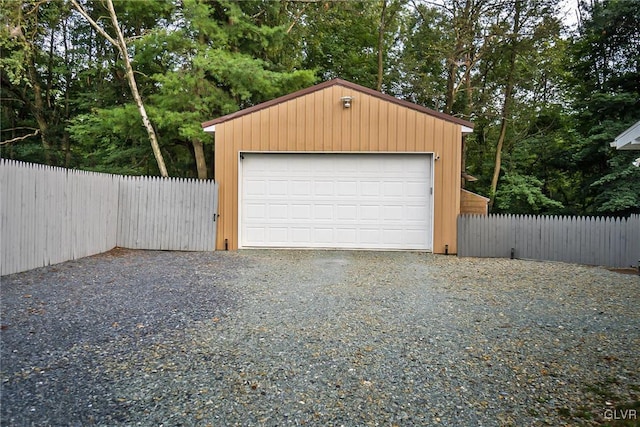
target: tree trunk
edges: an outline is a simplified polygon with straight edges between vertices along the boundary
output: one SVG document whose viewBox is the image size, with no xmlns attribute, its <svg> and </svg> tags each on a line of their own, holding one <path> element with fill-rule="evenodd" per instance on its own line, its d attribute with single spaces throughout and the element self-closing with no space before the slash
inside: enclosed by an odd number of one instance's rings
<svg viewBox="0 0 640 427">
<path fill-rule="evenodd" d="M 203 180 L 207 179 L 207 167 L 205 155 L 204 150 L 204 145 L 202 141 L 198 139 L 192 139 L 192 143 L 194 151 L 194 158 L 195 156 L 198 178 Z"/>
<path fill-rule="evenodd" d="M 64 117 L 67 122 L 70 118 L 70 101 L 69 96 L 71 84 L 71 74 L 69 71 L 65 77 L 65 88 Z M 69 132 L 65 129 L 63 139 L 63 143 L 65 154 L 64 168 L 69 168 L 71 164 L 71 146 Z M 62 23 L 64 54 L 64 61 L 65 67 L 69 67 L 69 49 L 67 33 L 68 32 L 67 19 L 69 18 L 65 18 Z"/>
<path fill-rule="evenodd" d="M 133 96 L 141 116 L 144 125 L 147 131 L 154 155 L 156 160 L 162 177 L 167 177 L 168 173 L 165 164 L 159 145 L 155 131 L 149 119 L 143 102 L 138 90 L 133 70 L 131 64 L 123 34 L 119 26 L 112 0 L 107 0 L 108 7 L 112 23 L 117 36 L 118 47 L 122 55 L 125 65 L 125 70 L 127 79 Z"/>
<path fill-rule="evenodd" d="M 501 169 L 501 163 L 502 151 L 506 135 L 507 123 L 510 112 L 510 108 L 512 100 L 515 77 L 515 71 L 517 55 L 517 39 L 519 34 L 520 26 L 521 1 L 515 1 L 514 23 L 509 62 L 509 66 L 505 91 L 505 95 L 502 109 L 500 131 L 496 148 L 496 152 L 493 175 L 492 179 L 489 206 L 490 211 L 493 208 Z"/>
<path fill-rule="evenodd" d="M 28 66 L 29 70 L 30 78 L 34 94 L 34 102 L 31 109 L 35 119 L 38 124 L 41 139 L 44 150 L 46 164 L 51 166 L 53 163 L 51 152 L 51 145 L 48 139 L 48 122 L 44 112 L 44 102 L 42 92 L 42 87 L 38 77 L 33 56 L 30 55 Z"/>
<path fill-rule="evenodd" d="M 455 95 L 455 79 L 457 66 L 454 60 L 451 60 L 447 67 L 447 85 L 445 97 L 445 106 L 443 112 L 446 114 L 451 114 L 453 106 Z"/>
<path fill-rule="evenodd" d="M 44 101 L 43 96 L 43 89 L 36 66 L 35 57 L 35 49 L 22 32 L 21 30 L 17 30 L 16 34 L 20 41 L 25 44 L 25 50 L 27 53 L 26 63 L 29 80 L 33 90 L 34 97 L 32 102 L 25 96 L 25 101 L 38 124 L 39 132 L 45 155 L 45 163 L 48 165 L 53 165 L 53 161 L 51 151 L 51 145 L 48 139 L 48 121 L 45 115 Z M 18 17 L 17 22 L 22 22 L 22 9 L 18 9 Z"/>
</svg>

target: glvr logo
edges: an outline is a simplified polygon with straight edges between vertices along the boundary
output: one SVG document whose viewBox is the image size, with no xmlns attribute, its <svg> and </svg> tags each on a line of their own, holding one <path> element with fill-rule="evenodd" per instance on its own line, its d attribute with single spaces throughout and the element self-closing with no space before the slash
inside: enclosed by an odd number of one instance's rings
<svg viewBox="0 0 640 427">
<path fill-rule="evenodd" d="M 612 420 L 637 420 L 637 413 L 636 409 L 605 409 L 603 415 L 605 420 L 609 421 Z"/>
</svg>

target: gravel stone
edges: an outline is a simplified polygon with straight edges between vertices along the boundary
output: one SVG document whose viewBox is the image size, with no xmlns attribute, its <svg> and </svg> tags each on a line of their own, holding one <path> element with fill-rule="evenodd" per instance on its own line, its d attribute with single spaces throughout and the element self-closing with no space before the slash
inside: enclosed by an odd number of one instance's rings
<svg viewBox="0 0 640 427">
<path fill-rule="evenodd" d="M 441 425 L 446 426 L 599 425 L 617 408 L 637 408 L 640 400 L 640 277 L 572 264 L 499 259 L 480 259 L 407 252 L 250 250 L 204 253 L 116 250 L 109 253 L 1 277 L 1 424 L 9 426 L 103 426 L 242 426 L 319 425 L 348 426 Z"/>
</svg>

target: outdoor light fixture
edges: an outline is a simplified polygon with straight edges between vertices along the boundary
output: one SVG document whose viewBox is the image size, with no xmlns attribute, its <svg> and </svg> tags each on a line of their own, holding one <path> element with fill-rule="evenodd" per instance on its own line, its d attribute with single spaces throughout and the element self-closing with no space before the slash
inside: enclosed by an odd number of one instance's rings
<svg viewBox="0 0 640 427">
<path fill-rule="evenodd" d="M 340 98 L 343 104 L 343 107 L 346 108 L 350 108 L 353 101 L 354 97 L 350 96 L 344 96 Z"/>
</svg>

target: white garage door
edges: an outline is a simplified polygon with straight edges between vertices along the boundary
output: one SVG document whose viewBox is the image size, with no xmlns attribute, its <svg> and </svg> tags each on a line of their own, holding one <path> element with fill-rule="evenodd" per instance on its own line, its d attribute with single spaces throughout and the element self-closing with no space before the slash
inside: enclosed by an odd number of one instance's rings
<svg viewBox="0 0 640 427">
<path fill-rule="evenodd" d="M 333 248 L 370 249 L 408 249 L 431 250 L 432 246 L 432 156 L 427 154 L 275 154 L 244 153 L 240 162 L 240 247 Z"/>
</svg>

